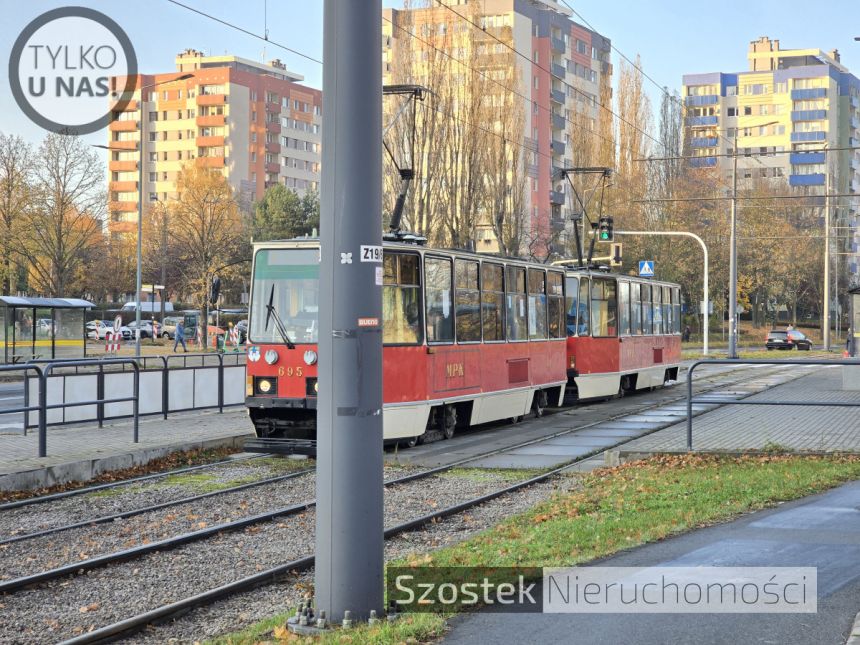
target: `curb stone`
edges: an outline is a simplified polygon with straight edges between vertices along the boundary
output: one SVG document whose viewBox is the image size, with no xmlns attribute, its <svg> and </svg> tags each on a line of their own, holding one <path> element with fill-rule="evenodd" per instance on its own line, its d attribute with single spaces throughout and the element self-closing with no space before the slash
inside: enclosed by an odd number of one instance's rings
<svg viewBox="0 0 860 645">
<path fill-rule="evenodd" d="M 846 641 L 846 645 L 860 645 L 860 613 L 859 611 L 855 618 L 853 625 Z"/>
</svg>

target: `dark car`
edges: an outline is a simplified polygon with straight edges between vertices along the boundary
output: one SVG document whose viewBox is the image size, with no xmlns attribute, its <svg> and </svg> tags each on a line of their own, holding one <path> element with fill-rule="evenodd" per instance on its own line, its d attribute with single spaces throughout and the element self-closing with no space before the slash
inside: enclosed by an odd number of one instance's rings
<svg viewBox="0 0 860 645">
<path fill-rule="evenodd" d="M 811 350 L 812 344 L 809 338 L 802 333 L 796 330 L 773 330 L 768 333 L 766 341 L 766 346 L 767 350 L 780 349 L 786 349 Z"/>
</svg>

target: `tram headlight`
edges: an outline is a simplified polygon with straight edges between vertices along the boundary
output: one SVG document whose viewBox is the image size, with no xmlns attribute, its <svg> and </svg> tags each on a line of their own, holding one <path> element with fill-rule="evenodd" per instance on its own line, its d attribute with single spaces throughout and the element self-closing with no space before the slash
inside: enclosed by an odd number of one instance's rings
<svg viewBox="0 0 860 645">
<path fill-rule="evenodd" d="M 278 360 L 278 355 L 277 351 L 273 349 L 270 349 L 265 352 L 264 358 L 266 363 L 270 365 L 275 364 Z"/>
<path fill-rule="evenodd" d="M 304 361 L 308 366 L 316 364 L 318 357 L 317 353 L 314 350 L 310 349 L 304 352 Z"/>
<path fill-rule="evenodd" d="M 268 379 L 259 379 L 257 383 L 257 387 L 260 392 L 264 394 L 267 394 L 272 391 L 273 387 L 273 382 Z"/>
</svg>

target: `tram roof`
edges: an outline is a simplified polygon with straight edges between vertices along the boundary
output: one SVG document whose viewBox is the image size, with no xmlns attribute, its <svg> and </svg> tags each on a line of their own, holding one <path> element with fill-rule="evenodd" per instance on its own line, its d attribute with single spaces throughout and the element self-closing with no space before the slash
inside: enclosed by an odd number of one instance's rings
<svg viewBox="0 0 860 645">
<path fill-rule="evenodd" d="M 545 268 L 563 272 L 567 275 L 578 276 L 622 278 L 645 283 L 654 283 L 675 284 L 664 280 L 609 272 L 601 270 L 595 267 L 583 267 L 567 266 L 563 264 L 546 264 L 509 256 L 494 255 L 461 249 L 440 248 L 399 241 L 383 240 L 383 246 L 387 248 L 395 248 L 425 253 L 442 253 L 488 261 L 513 262 L 545 267 Z M 320 237 L 301 237 L 254 242 L 254 249 L 270 246 L 285 248 L 307 247 L 314 248 L 318 247 L 320 243 Z"/>
</svg>

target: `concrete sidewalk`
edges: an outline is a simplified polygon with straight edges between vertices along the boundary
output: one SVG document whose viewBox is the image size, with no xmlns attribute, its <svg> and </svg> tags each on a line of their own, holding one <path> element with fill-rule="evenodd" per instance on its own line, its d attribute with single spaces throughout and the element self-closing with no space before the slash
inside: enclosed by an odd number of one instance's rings
<svg viewBox="0 0 860 645">
<path fill-rule="evenodd" d="M 693 422 L 693 448 L 698 451 L 738 451 L 770 449 L 822 452 L 860 452 L 860 407 L 768 406 L 726 405 L 695 418 Z M 860 403 L 860 391 L 842 391 L 842 371 L 837 367 L 820 368 L 816 373 L 772 388 L 749 397 L 758 401 L 816 401 Z M 686 452 L 686 422 L 673 425 L 624 445 L 620 452 L 622 458 L 659 452 Z"/>
<path fill-rule="evenodd" d="M 453 645 L 477 645 L 499 643 L 597 645 L 609 643 L 635 643 L 639 645 L 662 645 L 666 643 L 791 643 L 797 645 L 843 645 L 851 632 L 860 601 L 860 482 L 854 482 L 828 492 L 748 515 L 729 523 L 699 530 L 641 547 L 592 564 L 603 566 L 647 567 L 658 566 L 784 566 L 817 568 L 818 612 L 814 614 L 506 614 L 479 612 L 455 617 L 444 642 Z"/>
<path fill-rule="evenodd" d="M 166 421 L 161 417 L 141 417 L 139 425 L 139 443 L 133 443 L 133 425 L 130 419 L 110 423 L 99 429 L 96 425 L 49 426 L 47 430 L 47 458 L 37 458 L 38 430 L 32 430 L 26 435 L 0 435 L 0 490 L 13 490 L 40 487 L 76 480 L 85 481 L 103 472 L 139 465 L 173 452 L 225 446 L 241 446 L 244 440 L 253 435 L 253 427 L 248 419 L 246 409 L 242 406 L 225 409 L 223 414 L 213 411 L 200 411 L 170 415 Z"/>
</svg>

